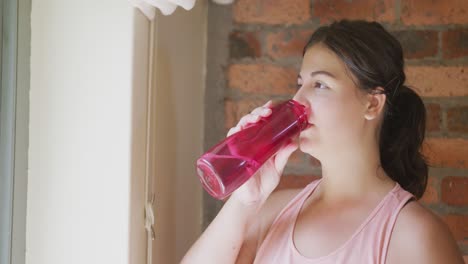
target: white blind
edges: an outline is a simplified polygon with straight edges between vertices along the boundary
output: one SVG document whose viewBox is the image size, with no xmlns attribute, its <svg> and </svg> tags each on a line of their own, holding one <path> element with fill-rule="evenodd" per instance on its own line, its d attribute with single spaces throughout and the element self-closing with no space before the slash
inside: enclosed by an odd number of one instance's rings
<svg viewBox="0 0 468 264">
<path fill-rule="evenodd" d="M 196 0 L 129 0 L 129 2 L 142 11 L 148 19 L 153 20 L 155 16 L 156 8 L 157 8 L 165 15 L 169 15 L 173 13 L 178 6 L 180 6 L 186 10 L 189 10 L 193 8 Z M 230 4 L 235 0 L 213 0 L 213 2 L 220 4 Z"/>
<path fill-rule="evenodd" d="M 178 5 L 187 10 L 192 9 L 195 3 L 195 0 L 129 0 L 133 5 L 139 9 L 145 14 L 148 19 L 153 20 L 155 16 L 156 8 L 160 9 L 161 13 L 165 15 L 169 15 L 173 13 Z"/>
</svg>

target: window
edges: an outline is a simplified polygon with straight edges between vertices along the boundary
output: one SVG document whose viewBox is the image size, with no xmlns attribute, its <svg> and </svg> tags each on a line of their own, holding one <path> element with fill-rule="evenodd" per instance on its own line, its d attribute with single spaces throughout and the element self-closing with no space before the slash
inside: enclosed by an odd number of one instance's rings
<svg viewBox="0 0 468 264">
<path fill-rule="evenodd" d="M 26 197 L 28 126 L 29 59 L 30 27 L 30 9 L 31 0 L 5 0 L 0 2 L 0 25 L 2 32 L 0 43 L 0 56 L 1 60 L 0 73 L 0 264 L 13 264 L 25 262 Z"/>
</svg>

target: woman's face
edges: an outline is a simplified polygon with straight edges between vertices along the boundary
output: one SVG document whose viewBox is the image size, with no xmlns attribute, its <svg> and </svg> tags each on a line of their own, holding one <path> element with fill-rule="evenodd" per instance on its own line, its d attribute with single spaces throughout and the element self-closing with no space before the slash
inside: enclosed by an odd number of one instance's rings
<svg viewBox="0 0 468 264">
<path fill-rule="evenodd" d="M 320 160 L 327 157 L 333 157 L 340 154 L 353 153 L 353 150 L 361 144 L 366 121 L 364 115 L 366 110 L 365 93 L 357 87 L 351 78 L 351 73 L 346 68 L 344 63 L 327 47 L 320 43 L 314 45 L 308 49 L 304 56 L 298 79 L 298 89 L 294 99 L 311 108 L 309 123 L 314 125 L 300 133 L 300 149 Z"/>
</svg>

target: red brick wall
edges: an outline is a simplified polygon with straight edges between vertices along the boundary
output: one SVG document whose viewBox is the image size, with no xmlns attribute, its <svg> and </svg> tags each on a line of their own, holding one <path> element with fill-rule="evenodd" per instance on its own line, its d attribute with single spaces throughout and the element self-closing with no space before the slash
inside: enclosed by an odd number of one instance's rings
<svg viewBox="0 0 468 264">
<path fill-rule="evenodd" d="M 407 83 L 415 87 L 423 98 L 428 111 L 427 138 L 424 151 L 430 160 L 431 166 L 428 188 L 422 200 L 424 204 L 443 218 L 452 230 L 464 254 L 468 256 L 468 67 L 468 0 L 428 1 L 424 0 L 237 0 L 232 7 L 232 29 L 229 33 L 229 58 L 226 64 L 225 75 L 226 81 L 225 100 L 225 130 L 234 125 L 241 116 L 271 98 L 279 100 L 290 98 L 295 92 L 297 73 L 300 65 L 302 48 L 311 33 L 319 26 L 341 18 L 374 20 L 379 21 L 397 37 L 404 47 L 406 62 Z M 295 152 L 289 163 L 279 188 L 298 187 L 303 186 L 320 175 L 320 165 L 314 158 Z"/>
</svg>

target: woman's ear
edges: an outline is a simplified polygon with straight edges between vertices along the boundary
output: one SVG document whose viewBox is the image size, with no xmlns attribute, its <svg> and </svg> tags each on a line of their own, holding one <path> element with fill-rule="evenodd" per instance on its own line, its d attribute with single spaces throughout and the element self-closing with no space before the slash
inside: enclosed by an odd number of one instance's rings
<svg viewBox="0 0 468 264">
<path fill-rule="evenodd" d="M 378 117 L 381 112 L 383 111 L 386 100 L 386 96 L 385 91 L 382 87 L 377 87 L 376 89 L 371 92 L 367 94 L 367 98 L 366 109 L 364 114 L 364 118 L 368 120 L 372 120 Z"/>
</svg>

